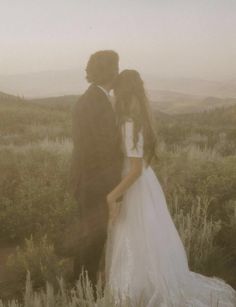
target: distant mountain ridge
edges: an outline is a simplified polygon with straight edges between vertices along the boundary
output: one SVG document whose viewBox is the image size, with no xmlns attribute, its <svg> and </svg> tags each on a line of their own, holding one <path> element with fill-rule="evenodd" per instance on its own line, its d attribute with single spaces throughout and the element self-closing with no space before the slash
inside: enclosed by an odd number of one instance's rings
<svg viewBox="0 0 236 307">
<path fill-rule="evenodd" d="M 5 92 L 0 92 L 0 99 L 4 99 L 7 100 L 5 99 L 10 100 L 18 100 L 21 99 L 17 96 L 11 94 L 3 93 Z"/>
<path fill-rule="evenodd" d="M 182 93 L 167 91 L 156 91 L 158 94 L 158 99 L 154 100 L 150 100 L 150 104 L 154 110 L 162 113 L 169 114 L 197 113 L 208 110 L 218 108 L 225 107 L 236 106 L 236 98 L 224 98 L 214 97 L 210 96 L 206 97 L 198 95 L 193 95 Z M 0 92 L 0 101 L 17 102 L 17 101 L 26 102 L 44 105 L 59 106 L 73 105 L 79 97 L 79 95 L 70 95 L 56 96 L 41 98 L 26 98 Z"/>
<path fill-rule="evenodd" d="M 153 108 L 161 111 L 167 113 L 189 113 L 200 112 L 220 107 L 226 107 L 236 105 L 236 98 L 223 98 L 208 96 L 209 97 L 204 97 L 193 95 L 178 93 L 165 92 L 165 94 L 160 96 L 158 100 L 152 101 L 151 99 L 151 104 Z"/>
<path fill-rule="evenodd" d="M 156 89 L 163 91 L 180 92 L 187 94 L 204 97 L 208 96 L 212 96 L 221 98 L 230 97 L 236 98 L 236 80 L 224 81 L 216 81 L 199 79 L 183 78 L 171 78 L 167 79 L 157 78 L 153 77 L 153 79 L 149 78 L 146 83 L 152 95 L 156 95 L 155 94 Z"/>
<path fill-rule="evenodd" d="M 188 94 L 164 91 L 160 91 L 162 94 L 161 99 L 157 101 L 150 100 L 150 103 L 153 108 L 160 111 L 160 113 L 166 113 L 164 114 L 173 113 L 198 113 L 202 111 L 206 111 L 214 109 L 224 108 L 227 109 L 232 107 L 232 111 L 236 106 L 236 98 L 221 98 L 209 96 L 210 97 L 204 97 L 189 95 Z M 51 105 L 66 104 L 75 103 L 81 95 L 67 95 L 36 98 L 26 98 L 22 96 L 18 96 L 7 93 L 0 91 L 0 101 L 3 102 L 4 101 L 9 102 L 13 101 L 15 102 L 19 101 L 21 102 L 38 104 L 43 105 Z"/>
<path fill-rule="evenodd" d="M 12 94 L 28 97 L 44 97 L 80 94 L 87 88 L 88 84 L 86 81 L 84 69 L 67 70 L 49 71 L 12 75 L 0 75 L 0 89 L 5 92 L 14 93 Z M 204 97 L 211 96 L 222 98 L 231 97 L 236 98 L 236 80 L 224 81 L 224 82 L 185 78 L 161 78 L 154 75 L 142 73 L 142 76 L 149 95 L 152 100 L 159 100 L 159 96 L 160 92 L 170 92 L 183 93 L 187 95 L 192 95 Z"/>
</svg>

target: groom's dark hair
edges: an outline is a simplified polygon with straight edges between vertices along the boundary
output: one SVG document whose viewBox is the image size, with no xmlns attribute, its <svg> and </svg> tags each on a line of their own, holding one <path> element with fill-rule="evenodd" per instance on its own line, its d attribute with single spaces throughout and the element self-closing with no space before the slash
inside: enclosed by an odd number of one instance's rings
<svg viewBox="0 0 236 307">
<path fill-rule="evenodd" d="M 86 70 L 87 75 L 86 78 L 89 83 L 94 83 L 97 85 L 102 85 L 106 84 L 111 81 L 118 75 L 119 67 L 119 58 L 118 54 L 114 51 L 110 50 L 103 50 L 95 53 L 91 55 L 87 65 Z"/>
</svg>

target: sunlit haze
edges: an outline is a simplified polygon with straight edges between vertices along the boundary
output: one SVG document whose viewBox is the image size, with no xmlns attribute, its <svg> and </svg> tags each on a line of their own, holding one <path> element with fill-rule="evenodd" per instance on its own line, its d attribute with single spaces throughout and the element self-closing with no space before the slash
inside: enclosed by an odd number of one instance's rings
<svg viewBox="0 0 236 307">
<path fill-rule="evenodd" d="M 45 71 L 65 71 L 70 70 L 83 71 L 90 54 L 100 49 L 114 49 L 120 54 L 120 68 L 135 68 L 148 75 L 154 75 L 161 78 L 194 78 L 210 80 L 227 81 L 236 80 L 236 63 L 235 59 L 236 47 L 236 1 L 232 0 L 193 0 L 122 0 L 118 1 L 104 0 L 33 0 L 0 0 L 0 18 L 1 22 L 0 33 L 1 40 L 0 75 L 11 75 Z"/>
</svg>

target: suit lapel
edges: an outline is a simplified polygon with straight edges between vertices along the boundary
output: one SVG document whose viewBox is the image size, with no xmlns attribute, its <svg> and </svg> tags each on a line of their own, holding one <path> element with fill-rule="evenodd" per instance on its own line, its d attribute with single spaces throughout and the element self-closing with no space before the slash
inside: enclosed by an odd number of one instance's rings
<svg viewBox="0 0 236 307">
<path fill-rule="evenodd" d="M 109 112 L 111 116 L 114 120 L 116 127 L 117 125 L 117 117 L 115 112 L 110 101 L 109 100 L 105 92 L 100 88 L 94 84 L 92 85 L 99 93 L 100 94 L 102 95 L 103 99 L 102 99 L 107 106 L 109 110 Z"/>
</svg>

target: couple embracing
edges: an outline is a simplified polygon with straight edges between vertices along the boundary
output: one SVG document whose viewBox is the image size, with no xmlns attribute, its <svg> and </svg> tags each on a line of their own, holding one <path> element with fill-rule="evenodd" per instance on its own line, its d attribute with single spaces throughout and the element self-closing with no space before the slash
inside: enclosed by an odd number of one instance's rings
<svg viewBox="0 0 236 307">
<path fill-rule="evenodd" d="M 116 52 L 109 50 L 103 50 L 95 53 L 91 56 L 86 67 L 87 81 L 91 84 L 87 90 L 79 99 L 74 107 L 72 128 L 73 144 L 72 166 L 73 178 L 73 189 L 78 205 L 78 211 L 82 232 L 77 235 L 84 238 L 79 252 L 74 259 L 74 275 L 78 279 L 83 267 L 88 273 L 88 277 L 95 287 L 100 273 L 104 276 L 104 284 L 111 289 L 118 303 L 128 297 L 134 306 L 138 306 L 141 296 L 144 307 L 173 306 L 179 307 L 188 306 L 206 307 L 211 306 L 224 306 L 231 307 L 236 306 L 236 292 L 222 280 L 214 277 L 210 278 L 190 271 L 184 247 L 171 217 L 162 188 L 150 164 L 156 155 L 157 140 L 150 109 L 145 92 L 144 85 L 139 73 L 134 70 L 125 70 L 119 73 L 119 57 Z M 112 89 L 114 93 L 114 98 L 109 94 Z"/>
</svg>

